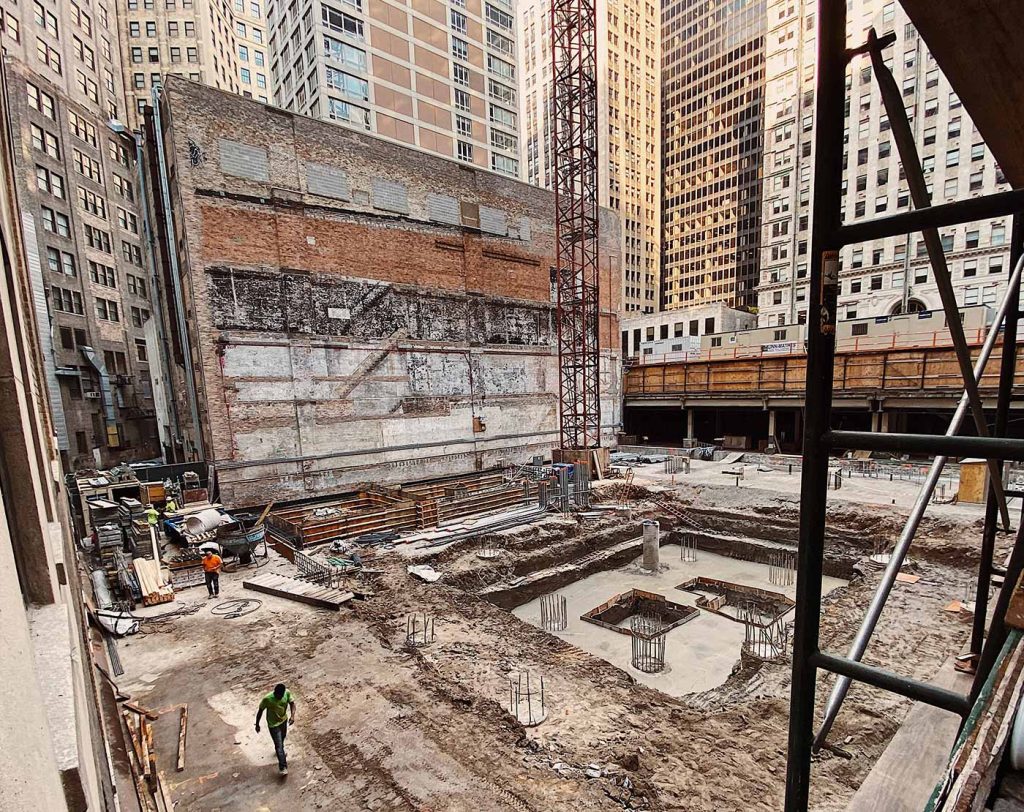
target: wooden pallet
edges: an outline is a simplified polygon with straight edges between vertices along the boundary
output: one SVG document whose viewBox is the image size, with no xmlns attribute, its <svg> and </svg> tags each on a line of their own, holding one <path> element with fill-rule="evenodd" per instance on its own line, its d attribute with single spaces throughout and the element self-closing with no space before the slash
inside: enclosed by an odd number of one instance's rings
<svg viewBox="0 0 1024 812">
<path fill-rule="evenodd" d="M 319 585 L 274 573 L 265 573 L 243 581 L 243 588 L 292 600 L 323 608 L 337 610 L 344 604 L 354 598 L 353 593 L 331 588 L 324 588 Z"/>
</svg>

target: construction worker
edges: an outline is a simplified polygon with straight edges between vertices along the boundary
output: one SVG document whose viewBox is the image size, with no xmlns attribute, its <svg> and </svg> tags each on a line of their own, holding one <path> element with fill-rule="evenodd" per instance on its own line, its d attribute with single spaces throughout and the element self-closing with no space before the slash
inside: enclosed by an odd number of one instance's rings
<svg viewBox="0 0 1024 812">
<path fill-rule="evenodd" d="M 284 747 L 288 726 L 295 724 L 295 703 L 294 699 L 284 684 L 277 684 L 273 690 L 264 696 L 260 703 L 255 723 L 255 732 L 260 733 L 260 722 L 265 710 L 267 714 L 268 730 L 273 741 L 278 761 L 279 773 L 283 776 L 288 774 L 286 753 Z"/>
<path fill-rule="evenodd" d="M 176 512 L 177 508 L 176 503 L 173 497 L 169 497 L 166 501 L 164 510 L 165 514 Z"/>
<path fill-rule="evenodd" d="M 149 525 L 155 527 L 158 523 L 159 513 L 151 503 L 147 503 L 145 515 Z"/>
<path fill-rule="evenodd" d="M 208 549 L 203 552 L 202 560 L 206 584 L 209 593 L 209 597 L 219 597 L 219 576 L 223 563 L 221 557 L 212 551 Z"/>
</svg>

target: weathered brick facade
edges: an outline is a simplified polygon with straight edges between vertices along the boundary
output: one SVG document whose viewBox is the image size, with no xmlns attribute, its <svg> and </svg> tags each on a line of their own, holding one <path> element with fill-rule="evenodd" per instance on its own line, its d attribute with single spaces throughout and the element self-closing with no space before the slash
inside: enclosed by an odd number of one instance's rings
<svg viewBox="0 0 1024 812">
<path fill-rule="evenodd" d="M 551 192 L 172 77 L 164 90 L 164 120 L 186 304 L 207 457 L 215 464 L 224 501 L 241 505 L 335 490 L 360 481 L 395 482 L 481 468 L 546 452 L 557 443 L 557 365 L 551 267 L 553 263 L 553 198 Z M 601 211 L 603 423 L 610 438 L 621 420 L 618 321 L 621 263 L 619 224 L 611 212 Z"/>
</svg>

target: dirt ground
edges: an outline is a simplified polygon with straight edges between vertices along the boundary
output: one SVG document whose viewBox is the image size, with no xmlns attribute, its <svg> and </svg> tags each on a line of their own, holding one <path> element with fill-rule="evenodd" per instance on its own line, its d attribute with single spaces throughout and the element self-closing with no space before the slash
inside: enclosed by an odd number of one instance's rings
<svg viewBox="0 0 1024 812">
<path fill-rule="evenodd" d="M 216 617 L 202 587 L 181 591 L 178 603 L 146 610 L 158 615 L 184 607 L 187 613 L 144 624 L 143 633 L 118 642 L 125 673 L 117 683 L 137 701 L 153 710 L 188 703 L 189 727 L 186 770 L 174 772 L 178 717 L 170 712 L 155 723 L 157 754 L 178 810 L 617 810 L 781 810 L 784 789 L 790 661 L 741 660 L 725 686 L 677 699 L 638 684 L 626 673 L 514 617 L 481 594 L 528 572 L 587 557 L 638 535 L 642 516 L 659 516 L 666 531 L 673 519 L 650 501 L 636 503 L 630 515 L 614 514 L 582 524 L 557 519 L 494 538 L 504 551 L 499 563 L 481 560 L 470 547 L 447 548 L 431 560 L 443 579 L 430 585 L 406 574 L 407 559 L 389 551 L 372 562 L 382 572 L 369 587 L 374 595 L 336 613 L 242 590 L 243 573 L 223 575 L 221 598 L 259 598 L 259 609 L 236 620 Z M 980 536 L 980 511 L 963 507 L 926 520 L 909 568 L 922 577 L 916 584 L 897 584 L 865 661 L 928 680 L 969 636 L 970 617 L 943 611 L 952 598 L 964 598 Z M 853 581 L 826 597 L 822 619 L 822 649 L 845 654 L 880 572 L 854 573 L 853 563 L 896 536 L 907 510 L 899 505 L 858 505 L 851 490 L 834 503 L 829 519 L 829 562 Z M 855 684 L 830 736 L 846 755 L 824 751 L 813 767 L 812 804 L 815 810 L 842 810 L 892 736 L 911 703 L 889 694 Z M 666 494 L 713 532 L 698 544 L 739 554 L 730 539 L 745 536 L 796 544 L 797 496 L 791 492 L 690 481 L 672 486 Z M 278 777 L 270 736 L 252 728 L 259 698 L 279 681 L 287 684 L 298 700 L 298 722 L 288 735 L 290 776 Z M 543 724 L 526 730 L 508 712 L 508 679 L 523 671 L 544 679 L 548 716 Z M 435 617 L 436 641 L 426 649 L 404 649 L 406 616 L 415 611 Z M 267 568 L 294 575 L 293 566 L 273 554 Z M 820 708 L 832 681 L 824 676 L 817 691 Z M 640 476 L 637 485 L 659 487 L 669 483 Z"/>
</svg>

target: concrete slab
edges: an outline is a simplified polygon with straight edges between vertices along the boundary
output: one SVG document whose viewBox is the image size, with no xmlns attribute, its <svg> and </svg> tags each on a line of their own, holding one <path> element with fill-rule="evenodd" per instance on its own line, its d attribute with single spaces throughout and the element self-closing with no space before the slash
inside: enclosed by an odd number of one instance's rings
<svg viewBox="0 0 1024 812">
<path fill-rule="evenodd" d="M 661 561 L 666 570 L 650 575 L 637 566 L 638 559 L 625 568 L 597 573 L 557 591 L 567 599 L 568 627 L 556 635 L 628 672 L 640 682 L 674 696 L 708 690 L 725 683 L 739 659 L 744 636 L 744 624 L 703 610 L 699 616 L 668 632 L 666 639 L 666 670 L 656 674 L 641 672 L 631 666 L 631 637 L 580 620 L 580 616 L 619 593 L 635 588 L 658 593 L 677 603 L 694 606 L 698 595 L 675 589 L 677 585 L 697 576 L 711 577 L 778 592 L 795 598 L 795 585 L 781 587 L 770 583 L 768 565 L 718 555 L 699 550 L 696 562 L 681 562 L 679 545 L 666 545 L 661 548 Z M 532 625 L 540 626 L 540 597 L 514 609 L 513 614 Z M 824 594 L 846 584 L 841 579 L 826 577 L 823 587 Z"/>
</svg>

